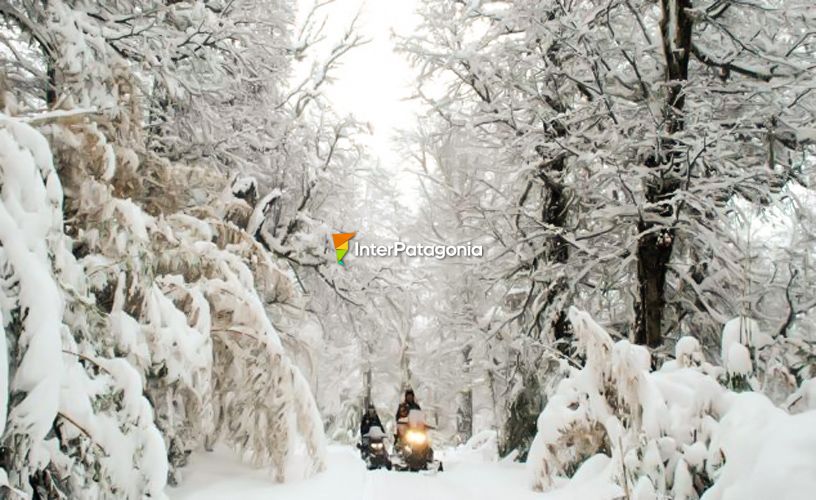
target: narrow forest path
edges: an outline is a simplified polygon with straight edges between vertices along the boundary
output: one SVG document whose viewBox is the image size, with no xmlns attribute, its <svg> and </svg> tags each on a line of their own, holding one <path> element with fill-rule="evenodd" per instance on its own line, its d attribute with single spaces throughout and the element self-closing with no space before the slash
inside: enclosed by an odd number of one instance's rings
<svg viewBox="0 0 816 500">
<path fill-rule="evenodd" d="M 201 453 L 193 456 L 181 486 L 176 488 L 167 487 L 167 493 L 171 500 L 211 500 L 231 498 L 242 500 L 259 500 L 263 499 L 286 500 L 495 500 L 511 498 L 515 500 L 564 500 L 580 496 L 546 495 L 530 491 L 523 464 L 467 461 L 451 453 L 446 458 L 445 471 L 433 475 L 380 470 L 366 471 L 355 449 L 342 446 L 331 446 L 327 470 L 311 479 L 278 485 L 272 483 L 265 470 L 252 469 L 242 464 L 226 449 L 219 449 L 212 453 Z"/>
</svg>

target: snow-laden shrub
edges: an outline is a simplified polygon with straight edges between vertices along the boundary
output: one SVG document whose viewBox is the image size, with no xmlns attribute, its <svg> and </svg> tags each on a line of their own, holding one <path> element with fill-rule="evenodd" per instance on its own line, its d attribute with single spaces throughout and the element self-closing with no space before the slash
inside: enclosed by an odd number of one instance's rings
<svg viewBox="0 0 816 500">
<path fill-rule="evenodd" d="M 213 172 L 156 161 L 119 144 L 107 145 L 97 123 L 86 118 L 54 119 L 43 125 L 49 139 L 17 120 L 3 116 L 0 131 L 2 203 L 0 207 L 0 303 L 5 332 L 0 390 L 9 409 L 3 440 L 0 480 L 23 496 L 109 498 L 162 497 L 166 481 L 176 482 L 190 453 L 222 439 L 253 464 L 270 466 L 276 480 L 290 478 L 296 447 L 305 444 L 308 473 L 324 468 L 325 443 L 322 424 L 309 386 L 290 355 L 291 346 L 305 348 L 296 336 L 298 302 L 288 278 L 250 234 L 226 220 L 229 206 L 245 201 L 211 195 L 231 191 Z M 145 174 L 164 181 L 166 200 L 143 184 Z M 217 185 L 203 193 L 179 188 L 185 179 L 204 179 L 198 186 Z M 289 334 L 282 339 L 270 318 L 285 319 Z M 59 145 L 54 154 L 60 169 L 54 168 L 48 141 Z M 63 193 L 59 176 L 66 177 L 71 188 Z M 63 197 L 66 205 L 67 225 L 63 228 Z M 189 205 L 188 213 L 171 211 Z"/>
<path fill-rule="evenodd" d="M 498 435 L 496 431 L 487 429 L 475 434 L 465 443 L 457 447 L 454 452 L 458 461 L 487 462 L 495 462 L 499 460 L 498 441 Z"/>
<path fill-rule="evenodd" d="M 813 490 L 816 477 L 803 471 L 816 469 L 816 412 L 808 411 L 794 417 L 773 405 L 763 394 L 733 392 L 719 382 L 730 384 L 736 375 L 749 376 L 751 367 L 738 347 L 756 346 L 759 335 L 740 338 L 727 327 L 723 342 L 730 369 L 724 370 L 704 362 L 699 342 L 690 338 L 681 338 L 676 347 L 676 359 L 652 372 L 649 350 L 625 341 L 616 342 L 586 313 L 572 308 L 568 314 L 586 362 L 583 368 L 574 370 L 562 381 L 539 417 L 537 434 L 527 461 L 534 489 L 549 490 L 561 486 L 584 487 L 591 482 L 601 489 L 592 490 L 602 497 L 697 499 L 768 498 L 771 491 L 787 491 L 787 498 L 806 498 Z M 735 479 L 749 477 L 756 488 L 747 488 Z M 773 459 L 785 462 L 785 468 L 768 465 Z M 801 435 L 803 443 L 793 443 L 792 436 Z M 782 457 L 787 446 L 793 448 L 789 457 Z M 780 429 L 777 433 L 766 432 L 773 427 Z"/>
<path fill-rule="evenodd" d="M 152 409 L 142 395 L 142 381 L 137 371 L 122 358 L 99 356 L 101 331 L 87 331 L 99 319 L 82 315 L 81 310 L 92 303 L 80 268 L 69 251 L 70 241 L 63 233 L 61 187 L 46 139 L 32 128 L 18 120 L 0 114 L 0 184 L 2 191 L 0 206 L 0 268 L 3 274 L 0 301 L 4 330 L 0 347 L 0 392 L 2 396 L 0 427 L 3 431 L 2 484 L 8 488 L 2 495 L 27 497 L 36 494 L 43 498 L 59 498 L 82 492 L 90 498 L 127 498 L 162 497 L 168 469 L 164 442 L 153 421 Z"/>
<path fill-rule="evenodd" d="M 78 223 L 77 239 L 86 255 L 82 259 L 100 303 L 112 303 L 111 315 L 116 324 L 117 344 L 127 348 L 146 381 L 146 393 L 156 409 L 156 420 L 168 443 L 172 484 L 180 481 L 180 469 L 193 449 L 210 446 L 217 438 L 230 442 L 239 454 L 256 465 L 271 465 L 278 481 L 286 479 L 292 451 L 299 438 L 306 444 L 311 472 L 323 469 L 324 440 L 322 425 L 310 389 L 269 317 L 281 315 L 279 305 L 297 306 L 291 284 L 262 246 L 245 231 L 224 220 L 235 201 L 226 185 L 212 195 L 189 211 L 155 215 L 144 213 L 137 200 L 118 199 L 109 187 L 88 175 L 78 188 L 79 198 L 73 202 Z M 174 196 L 196 196 L 176 190 Z M 175 175 L 172 170 L 161 175 Z"/>
<path fill-rule="evenodd" d="M 786 405 L 799 387 L 816 374 L 814 361 L 816 359 L 810 334 L 806 329 L 796 329 L 792 332 L 780 331 L 774 337 L 762 331 L 757 321 L 746 317 L 738 317 L 730 320 L 723 327 L 721 346 L 721 362 L 724 370 L 721 375 L 722 384 L 735 391 L 751 390 L 763 393 L 778 405 Z"/>
<path fill-rule="evenodd" d="M 725 371 L 726 385 L 735 390 L 746 390 L 759 388 L 753 375 L 755 368 L 752 353 L 770 344 L 773 340 L 762 332 L 757 322 L 751 318 L 739 317 L 727 322 L 723 329 L 721 344 L 721 359 Z"/>
</svg>

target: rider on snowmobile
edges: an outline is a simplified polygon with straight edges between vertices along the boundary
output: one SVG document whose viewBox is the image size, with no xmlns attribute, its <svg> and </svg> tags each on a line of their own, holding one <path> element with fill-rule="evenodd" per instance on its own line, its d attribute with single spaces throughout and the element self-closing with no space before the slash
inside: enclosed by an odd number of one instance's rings
<svg viewBox="0 0 816 500">
<path fill-rule="evenodd" d="M 404 422 L 408 417 L 411 410 L 421 410 L 420 405 L 416 402 L 414 392 L 413 390 L 409 388 L 405 392 L 403 402 L 398 407 L 396 415 L 396 432 L 395 440 L 399 443 L 401 436 L 402 430 L 406 425 L 400 423 L 401 419 Z"/>
<path fill-rule="evenodd" d="M 384 428 L 376 411 L 375 406 L 370 402 L 367 407 L 367 411 L 363 416 L 361 420 L 360 429 L 360 433 L 361 437 L 365 437 L 369 432 L 372 427 L 379 427 L 382 431 Z"/>
<path fill-rule="evenodd" d="M 409 470 L 413 471 L 424 470 L 442 470 L 442 463 L 435 459 L 428 431 L 434 428 L 426 423 L 420 405 L 416 402 L 413 390 L 407 389 L 402 402 L 398 408 L 396 418 L 395 455 L 397 459 L 395 465 L 398 470 Z"/>
<path fill-rule="evenodd" d="M 369 403 L 365 412 L 361 420 L 360 429 L 360 433 L 361 441 L 358 447 L 361 453 L 361 457 L 366 463 L 369 470 L 385 467 L 390 470 L 392 466 L 384 441 L 385 435 L 384 428 L 373 404 Z"/>
<path fill-rule="evenodd" d="M 405 392 L 403 402 L 398 406 L 396 418 L 398 420 L 401 418 L 406 418 L 411 410 L 421 410 L 420 406 L 415 400 L 415 395 L 413 390 L 409 388 Z"/>
</svg>

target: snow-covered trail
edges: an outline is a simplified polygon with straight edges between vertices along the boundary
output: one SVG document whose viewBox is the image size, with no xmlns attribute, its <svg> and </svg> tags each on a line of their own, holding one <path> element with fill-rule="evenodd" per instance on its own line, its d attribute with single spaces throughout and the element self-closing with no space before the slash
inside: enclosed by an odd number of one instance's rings
<svg viewBox="0 0 816 500">
<path fill-rule="evenodd" d="M 367 471 L 354 448 L 335 446 L 330 448 L 328 469 L 312 479 L 280 485 L 274 484 L 265 470 L 253 469 L 243 465 L 226 450 L 220 449 L 215 452 L 193 455 L 181 487 L 166 489 L 171 500 L 210 500 L 232 498 L 243 500 L 273 499 L 278 500 L 459 500 L 496 500 L 510 498 L 517 500 L 551 500 L 555 497 L 532 492 L 522 464 L 473 462 L 459 459 L 454 456 L 447 457 L 445 471 L 432 475 L 417 473 L 385 471 Z"/>
</svg>

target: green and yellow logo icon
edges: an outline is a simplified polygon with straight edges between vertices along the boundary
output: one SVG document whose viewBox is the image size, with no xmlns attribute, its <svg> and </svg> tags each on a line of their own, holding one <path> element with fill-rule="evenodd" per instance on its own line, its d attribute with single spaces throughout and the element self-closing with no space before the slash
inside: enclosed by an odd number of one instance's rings
<svg viewBox="0 0 816 500">
<path fill-rule="evenodd" d="M 333 240 L 336 253 L 337 262 L 341 265 L 345 265 L 343 260 L 349 249 L 349 241 L 357 234 L 354 232 L 350 233 L 336 233 L 332 235 Z"/>
</svg>

